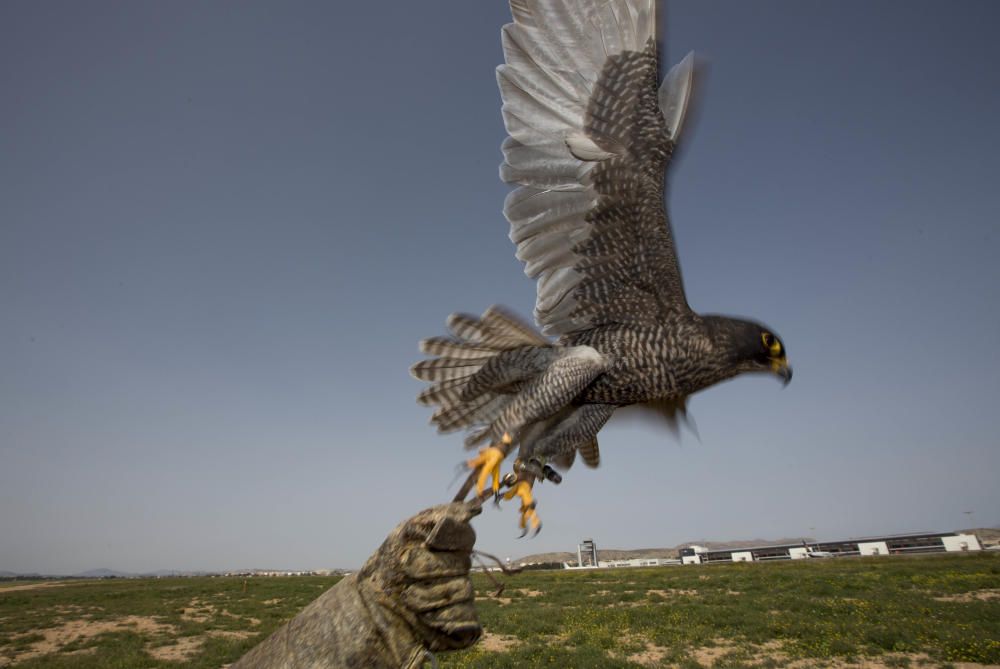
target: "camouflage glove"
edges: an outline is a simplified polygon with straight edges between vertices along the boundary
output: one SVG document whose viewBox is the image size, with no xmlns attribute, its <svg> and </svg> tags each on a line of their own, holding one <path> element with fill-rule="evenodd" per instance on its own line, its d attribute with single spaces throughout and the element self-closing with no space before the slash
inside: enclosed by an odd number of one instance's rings
<svg viewBox="0 0 1000 669">
<path fill-rule="evenodd" d="M 357 574 L 344 578 L 282 628 L 233 665 L 230 669 L 251 669 L 414 668 L 423 666 L 427 650 L 435 651 L 459 649 L 475 644 L 482 632 L 474 606 L 474 593 L 469 576 L 475 533 L 468 521 L 482 510 L 476 504 L 454 503 L 426 509 L 396 528 Z"/>
</svg>

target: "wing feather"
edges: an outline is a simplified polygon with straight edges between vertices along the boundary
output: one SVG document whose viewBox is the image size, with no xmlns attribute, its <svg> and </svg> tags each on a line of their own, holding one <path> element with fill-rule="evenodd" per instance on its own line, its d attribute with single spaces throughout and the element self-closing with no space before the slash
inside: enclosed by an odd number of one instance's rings
<svg viewBox="0 0 1000 669">
<path fill-rule="evenodd" d="M 690 56 L 668 74 L 661 88 L 657 86 L 656 0 L 510 0 L 514 22 L 503 27 L 502 40 L 506 63 L 497 69 L 503 116 L 509 137 L 503 144 L 502 180 L 516 185 L 503 206 L 518 258 L 524 262 L 526 275 L 537 280 L 536 320 L 546 334 L 564 335 L 608 323 L 661 321 L 672 312 L 688 309 L 663 198 L 663 177 L 690 98 L 692 71 Z"/>
</svg>

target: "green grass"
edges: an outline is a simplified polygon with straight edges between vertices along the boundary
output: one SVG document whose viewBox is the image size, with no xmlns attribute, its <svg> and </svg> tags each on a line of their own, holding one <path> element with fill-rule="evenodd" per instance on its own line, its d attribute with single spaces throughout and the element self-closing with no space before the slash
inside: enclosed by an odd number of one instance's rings
<svg viewBox="0 0 1000 669">
<path fill-rule="evenodd" d="M 1000 556 L 993 554 L 843 559 L 577 572 L 528 572 L 508 581 L 508 601 L 484 600 L 478 608 L 484 627 L 490 632 L 516 641 L 504 655 L 476 649 L 442 658 L 442 667 L 643 666 L 627 658 L 654 645 L 663 666 L 696 667 L 707 664 L 722 667 L 760 666 L 771 656 L 774 667 L 805 659 L 818 666 L 837 659 L 849 663 L 880 657 L 886 666 L 912 666 L 920 656 L 933 667 L 955 662 L 1000 664 L 1000 599 L 960 598 L 962 594 L 993 590 L 1000 596 Z M 715 646 L 719 651 L 708 661 L 696 650 Z M 543 596 L 525 597 L 525 590 L 543 591 Z"/>
<path fill-rule="evenodd" d="M 949 667 L 958 662 L 1000 665 L 1000 554 L 972 554 L 895 558 L 891 557 L 589 571 L 527 572 L 508 579 L 502 599 L 490 598 L 491 584 L 477 574 L 478 611 L 491 643 L 502 642 L 502 650 L 473 649 L 439 657 L 441 667 L 615 667 L 670 666 L 685 669 L 758 667 L 871 665 L 890 667 Z M 0 583 L 0 666 L 16 657 L 18 668 L 176 667 L 217 668 L 233 661 L 335 582 L 336 578 L 248 578 L 215 578 L 78 581 L 61 586 L 6 592 Z M 66 642 L 46 655 L 24 658 L 50 635 L 74 622 L 106 627 L 102 633 Z M 156 659 L 149 653 L 181 643 L 190 650 L 183 660 Z M 145 626 L 123 624 L 140 619 L 153 623 Z"/>
<path fill-rule="evenodd" d="M 18 661 L 14 666 L 26 669 L 170 667 L 217 668 L 236 659 L 340 579 L 336 577 L 250 578 L 235 578 L 183 578 L 83 581 L 70 581 L 63 585 L 10 592 L 0 585 L 0 666 L 31 648 L 32 644 L 44 639 L 44 632 L 63 629 L 69 625 L 118 626 L 96 636 L 84 636 L 52 653 Z M 197 639 L 196 651 L 181 662 L 155 659 L 149 651 L 185 640 Z M 147 619 L 151 628 L 144 627 L 136 618 Z"/>
</svg>

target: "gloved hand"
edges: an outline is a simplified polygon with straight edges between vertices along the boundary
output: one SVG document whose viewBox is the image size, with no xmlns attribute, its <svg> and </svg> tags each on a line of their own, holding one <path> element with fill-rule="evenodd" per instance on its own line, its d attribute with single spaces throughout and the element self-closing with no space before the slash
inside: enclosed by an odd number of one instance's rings
<svg viewBox="0 0 1000 669">
<path fill-rule="evenodd" d="M 357 574 L 359 591 L 372 594 L 365 599 L 398 616 L 398 625 L 403 624 L 415 633 L 424 646 L 433 651 L 461 649 L 472 645 L 482 634 L 474 606 L 474 591 L 470 580 L 471 554 L 477 536 L 468 521 L 482 511 L 479 504 L 451 503 L 422 511 L 396 528 Z"/>
<path fill-rule="evenodd" d="M 482 511 L 478 503 L 451 503 L 424 510 L 398 526 L 357 573 L 344 578 L 286 625 L 238 661 L 230 669 L 326 669 L 346 667 L 387 668 L 413 668 L 423 666 L 427 650 L 436 651 L 465 648 L 476 642 L 482 631 L 474 607 L 474 593 L 469 576 L 475 533 L 468 521 Z"/>
</svg>

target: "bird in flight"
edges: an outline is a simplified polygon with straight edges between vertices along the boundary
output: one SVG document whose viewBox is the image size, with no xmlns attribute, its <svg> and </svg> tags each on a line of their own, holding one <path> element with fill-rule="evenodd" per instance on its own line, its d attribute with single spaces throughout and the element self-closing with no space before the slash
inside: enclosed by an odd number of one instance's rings
<svg viewBox="0 0 1000 669">
<path fill-rule="evenodd" d="M 491 307 L 480 317 L 454 313 L 447 322 L 451 335 L 422 340 L 420 348 L 429 357 L 410 368 L 413 377 L 431 383 L 418 396 L 419 403 L 437 408 L 431 419 L 441 433 L 468 429 L 465 447 L 481 451 L 467 465 L 473 470 L 458 497 L 465 498 L 473 484 L 480 496 L 490 482 L 493 494 L 521 500 L 520 528 L 541 528 L 531 488 L 537 480 L 559 481 L 579 453 L 585 464 L 595 468 L 601 459 L 596 435 L 618 408 L 635 404 L 662 415 L 674 428 L 686 417 L 686 399 L 693 393 L 740 374 L 760 372 L 776 375 L 787 383 L 793 375 L 780 337 L 758 322 L 694 312 L 687 303 L 664 199 L 666 171 L 678 142 L 691 95 L 695 61 L 690 53 L 659 81 L 656 0 L 509 0 L 514 21 L 501 29 L 505 62 L 496 69 L 507 136 L 502 145 L 501 179 L 515 186 L 503 205 L 511 237 L 526 274 L 538 282 L 534 316 L 541 332 L 501 307 Z M 500 466 L 515 445 L 518 450 L 512 472 L 501 479 Z"/>
</svg>

